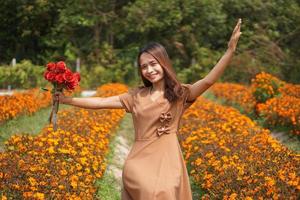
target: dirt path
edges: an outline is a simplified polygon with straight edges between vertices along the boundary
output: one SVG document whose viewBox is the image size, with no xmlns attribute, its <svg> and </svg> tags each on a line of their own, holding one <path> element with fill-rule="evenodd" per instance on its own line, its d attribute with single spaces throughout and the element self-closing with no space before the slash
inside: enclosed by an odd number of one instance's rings
<svg viewBox="0 0 300 200">
<path fill-rule="evenodd" d="M 118 129 L 114 140 L 115 144 L 114 155 L 112 159 L 110 164 L 107 169 L 108 173 L 112 173 L 116 179 L 118 183 L 117 185 L 119 190 L 121 189 L 122 179 L 121 181 L 122 173 L 122 169 L 126 158 L 133 143 L 134 137 L 134 129 L 131 116 L 130 114 L 126 114 L 122 121 L 120 125 L 120 128 Z"/>
<path fill-rule="evenodd" d="M 127 112 L 122 120 L 119 127 L 116 131 L 115 135 L 110 145 L 110 152 L 108 156 L 107 168 L 101 180 L 96 184 L 99 185 L 98 195 L 101 200 L 118 200 L 121 198 L 122 178 L 122 171 L 125 160 L 133 143 L 134 139 L 134 129 L 131 115 Z"/>
<path fill-rule="evenodd" d="M 289 149 L 298 153 L 300 153 L 300 142 L 296 135 L 287 133 L 288 132 L 280 132 L 272 131 L 271 134 L 271 136 L 277 140 L 282 144 L 288 147 Z"/>
</svg>

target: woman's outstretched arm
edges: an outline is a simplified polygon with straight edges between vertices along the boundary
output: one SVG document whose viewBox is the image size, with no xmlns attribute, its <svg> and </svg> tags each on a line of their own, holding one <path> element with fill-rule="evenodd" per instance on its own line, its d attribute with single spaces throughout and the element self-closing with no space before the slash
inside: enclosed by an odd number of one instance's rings
<svg viewBox="0 0 300 200">
<path fill-rule="evenodd" d="M 111 109 L 115 108 L 115 109 L 119 108 L 123 108 L 123 106 L 120 101 L 119 96 L 101 97 L 66 97 L 62 94 L 61 93 L 57 93 L 56 95 L 57 101 L 58 99 L 60 103 L 74 106 L 89 109 Z"/>
<path fill-rule="evenodd" d="M 239 19 L 234 29 L 229 42 L 228 43 L 228 49 L 218 62 L 208 74 L 202 79 L 194 83 L 191 88 L 191 92 L 188 98 L 190 101 L 198 97 L 199 96 L 217 81 L 224 71 L 230 62 L 235 52 L 238 40 L 241 34 L 240 30 L 241 24 L 241 19 Z"/>
</svg>

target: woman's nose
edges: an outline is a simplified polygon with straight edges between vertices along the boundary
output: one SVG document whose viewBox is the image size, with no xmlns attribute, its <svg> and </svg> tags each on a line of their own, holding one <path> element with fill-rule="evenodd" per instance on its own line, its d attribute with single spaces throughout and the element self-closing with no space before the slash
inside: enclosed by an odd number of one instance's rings
<svg viewBox="0 0 300 200">
<path fill-rule="evenodd" d="M 152 67 L 147 66 L 149 67 L 147 67 L 147 72 L 150 73 L 153 71 Z"/>
</svg>

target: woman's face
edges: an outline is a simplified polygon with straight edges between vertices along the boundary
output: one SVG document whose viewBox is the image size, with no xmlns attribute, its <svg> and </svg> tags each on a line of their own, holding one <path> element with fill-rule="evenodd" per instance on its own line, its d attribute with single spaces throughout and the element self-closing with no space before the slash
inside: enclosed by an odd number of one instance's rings
<svg viewBox="0 0 300 200">
<path fill-rule="evenodd" d="M 145 52 L 141 54 L 140 59 L 140 66 L 142 75 L 148 80 L 153 83 L 157 82 L 163 79 L 164 75 L 164 73 L 163 69 L 159 63 L 157 61 L 151 54 Z"/>
</svg>

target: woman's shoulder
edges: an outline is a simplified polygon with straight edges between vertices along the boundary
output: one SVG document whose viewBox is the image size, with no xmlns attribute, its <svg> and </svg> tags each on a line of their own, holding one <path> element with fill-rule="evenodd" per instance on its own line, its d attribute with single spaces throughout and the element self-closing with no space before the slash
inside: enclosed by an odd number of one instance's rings
<svg viewBox="0 0 300 200">
<path fill-rule="evenodd" d="M 135 95 L 141 91 L 145 88 L 147 87 L 143 85 L 139 85 L 137 86 L 136 86 L 129 88 L 128 93 L 133 94 L 131 95 Z"/>
<path fill-rule="evenodd" d="M 187 83 L 181 83 L 181 85 L 184 91 L 188 93 L 189 92 L 190 92 L 192 85 L 193 84 Z"/>
<path fill-rule="evenodd" d="M 189 94 L 190 94 L 191 90 L 192 84 L 188 83 L 180 83 L 182 88 L 182 98 L 180 99 L 186 99 Z"/>
<path fill-rule="evenodd" d="M 186 89 L 189 89 L 192 85 L 193 84 L 185 83 L 181 83 L 181 86 Z"/>
</svg>

